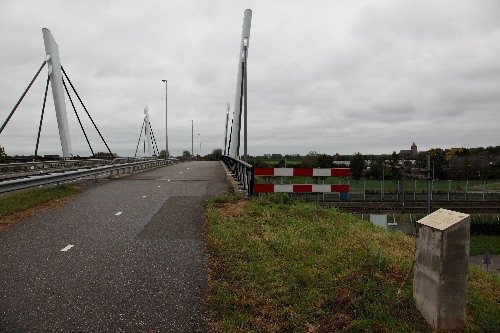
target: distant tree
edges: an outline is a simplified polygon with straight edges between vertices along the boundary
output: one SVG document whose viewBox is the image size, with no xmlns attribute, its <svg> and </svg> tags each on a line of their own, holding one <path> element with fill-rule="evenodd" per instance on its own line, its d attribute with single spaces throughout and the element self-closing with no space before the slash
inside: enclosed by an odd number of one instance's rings
<svg viewBox="0 0 500 333">
<path fill-rule="evenodd" d="M 163 159 L 167 158 L 166 150 L 161 150 L 158 157 Z"/>
<path fill-rule="evenodd" d="M 370 167 L 370 178 L 375 179 L 381 179 L 383 170 L 382 161 L 380 158 L 375 158 L 371 160 Z"/>
<path fill-rule="evenodd" d="M 315 151 L 310 151 L 301 162 L 301 167 L 306 168 L 314 168 L 318 167 L 318 153 Z"/>
<path fill-rule="evenodd" d="M 214 161 L 218 161 L 222 155 L 223 154 L 222 149 L 218 148 L 211 151 L 213 152 L 202 157 L 203 160 Z"/>
<path fill-rule="evenodd" d="M 419 152 L 416 159 L 416 165 L 418 168 L 422 168 L 422 169 L 427 167 L 427 153 L 425 152 Z"/>
<path fill-rule="evenodd" d="M 450 161 L 453 156 L 464 156 L 468 154 L 468 150 L 465 148 L 452 148 L 446 152 L 445 155 L 445 161 L 448 162 Z"/>
<path fill-rule="evenodd" d="M 183 159 L 187 159 L 191 157 L 191 152 L 187 150 L 184 150 L 182 156 Z"/>
<path fill-rule="evenodd" d="M 446 155 L 444 150 L 440 148 L 433 148 L 426 153 L 431 156 L 431 167 L 433 170 L 435 180 L 436 179 L 444 179 L 448 178 L 448 174 L 447 170 L 448 168 L 448 164 L 446 161 Z"/>
<path fill-rule="evenodd" d="M 317 166 L 320 168 L 331 168 L 333 163 L 333 157 L 329 155 L 325 154 L 321 154 L 317 156 Z"/>
<path fill-rule="evenodd" d="M 394 150 L 393 152 L 389 158 L 390 172 L 390 176 L 394 179 L 398 179 L 399 177 L 399 170 L 398 165 L 399 167 L 400 156 Z"/>
<path fill-rule="evenodd" d="M 358 152 L 351 157 L 350 165 L 351 175 L 353 179 L 357 180 L 361 179 L 364 167 L 365 167 L 365 160 L 362 154 Z"/>
</svg>

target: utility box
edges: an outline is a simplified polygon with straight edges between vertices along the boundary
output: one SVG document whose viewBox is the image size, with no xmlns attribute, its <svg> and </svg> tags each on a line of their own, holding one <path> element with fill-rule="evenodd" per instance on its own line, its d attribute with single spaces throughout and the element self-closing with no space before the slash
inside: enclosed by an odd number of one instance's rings
<svg viewBox="0 0 500 333">
<path fill-rule="evenodd" d="M 413 296 L 417 307 L 422 315 L 434 330 L 451 330 L 463 328 L 466 320 L 468 279 L 468 268 L 470 233 L 470 215 L 444 209 L 439 210 L 417 221 L 418 235 L 416 240 L 415 263 L 413 286 Z"/>
</svg>

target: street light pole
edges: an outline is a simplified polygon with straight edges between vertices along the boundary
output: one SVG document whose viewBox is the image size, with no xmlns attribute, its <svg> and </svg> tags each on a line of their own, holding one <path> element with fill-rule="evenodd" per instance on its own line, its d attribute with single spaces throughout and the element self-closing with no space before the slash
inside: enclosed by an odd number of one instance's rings
<svg viewBox="0 0 500 333">
<path fill-rule="evenodd" d="M 193 124 L 193 120 L 191 120 L 192 126 L 192 150 L 191 152 L 193 157 L 194 155 L 194 139 L 193 134 L 194 136 L 193 131 L 194 126 Z"/>
<path fill-rule="evenodd" d="M 199 153 L 200 157 L 202 156 L 201 149 L 202 146 L 200 133 L 198 133 L 198 138 L 200 147 L 199 149 Z"/>
<path fill-rule="evenodd" d="M 167 104 L 168 98 L 168 92 L 167 88 L 168 84 L 166 79 L 161 81 L 165 82 L 166 92 L 166 114 L 165 112 L 166 122 L 165 121 L 166 127 L 165 126 L 166 135 L 166 150 L 165 148 L 166 154 L 166 158 L 168 158 L 170 156 L 168 146 L 168 119 L 167 114 L 168 108 Z"/>
</svg>

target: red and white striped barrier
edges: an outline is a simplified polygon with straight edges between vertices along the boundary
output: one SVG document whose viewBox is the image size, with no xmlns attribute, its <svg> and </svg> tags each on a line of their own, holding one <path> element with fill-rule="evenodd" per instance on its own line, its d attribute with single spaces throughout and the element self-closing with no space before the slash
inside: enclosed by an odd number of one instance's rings
<svg viewBox="0 0 500 333">
<path fill-rule="evenodd" d="M 329 168 L 325 169 L 313 168 L 254 168 L 254 176 L 293 176 L 316 177 L 322 176 L 331 177 L 346 177 L 350 176 L 350 168 Z"/>
<path fill-rule="evenodd" d="M 276 192 L 301 193 L 330 193 L 345 192 L 349 192 L 349 185 L 340 185 L 302 184 L 279 185 L 271 184 L 254 184 L 254 193 L 261 192 L 265 192 L 269 193 Z"/>
<path fill-rule="evenodd" d="M 255 193 L 261 192 L 273 193 L 277 192 L 300 193 L 338 193 L 349 192 L 349 185 L 307 184 L 288 184 L 284 185 L 272 184 L 254 184 L 253 191 Z M 312 168 L 254 168 L 254 176 L 292 176 L 315 177 L 348 177 L 350 174 L 350 168 L 344 168 L 314 169 Z"/>
</svg>

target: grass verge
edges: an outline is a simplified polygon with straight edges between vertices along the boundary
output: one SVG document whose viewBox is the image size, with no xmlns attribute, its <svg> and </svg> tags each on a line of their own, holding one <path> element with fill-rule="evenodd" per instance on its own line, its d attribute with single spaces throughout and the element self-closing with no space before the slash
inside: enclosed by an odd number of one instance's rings
<svg viewBox="0 0 500 333">
<path fill-rule="evenodd" d="M 427 332 L 432 331 L 414 307 L 412 297 L 412 277 L 405 281 L 413 256 L 414 240 L 400 233 L 388 232 L 358 219 L 351 215 L 305 203 L 297 202 L 286 205 L 275 204 L 272 196 L 262 196 L 248 200 L 225 200 L 219 197 L 207 203 L 207 220 L 205 230 L 209 267 L 209 281 L 206 297 L 206 303 L 213 332 L 351 332 L 369 331 L 378 332 Z M 500 278 L 473 268 L 470 276 L 467 332 L 493 331 L 497 327 L 500 310 Z M 488 291 L 482 290 L 486 284 Z"/>
<path fill-rule="evenodd" d="M 489 236 L 475 235 L 471 235 L 470 242 L 470 255 L 482 255 L 487 251 L 493 255 L 500 255 L 500 236 Z"/>
<path fill-rule="evenodd" d="M 29 189 L 10 193 L 0 196 L 0 230 L 20 219 L 29 216 L 34 215 L 37 209 L 41 209 L 48 208 L 59 205 L 67 201 L 62 198 L 68 198 L 68 196 L 81 192 L 78 188 L 69 186 L 49 186 L 47 187 Z"/>
</svg>

